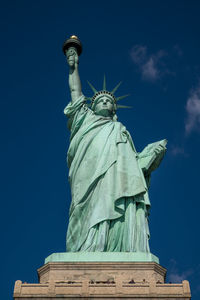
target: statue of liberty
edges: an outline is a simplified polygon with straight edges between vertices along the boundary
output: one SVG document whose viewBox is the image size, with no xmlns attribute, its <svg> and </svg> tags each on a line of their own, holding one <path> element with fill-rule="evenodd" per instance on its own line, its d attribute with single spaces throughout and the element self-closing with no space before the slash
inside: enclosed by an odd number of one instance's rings
<svg viewBox="0 0 200 300">
<path fill-rule="evenodd" d="M 105 76 L 102 91 L 97 91 L 93 85 L 89 84 L 94 94 L 88 106 L 87 99 L 82 92 L 78 69 L 79 56 L 82 49 L 79 39 L 74 35 L 64 43 L 63 49 L 69 66 L 69 84 L 71 95 L 71 101 L 63 111 L 68 118 L 68 127 L 71 132 L 69 149 L 67 155 L 67 161 L 69 169 L 69 178 L 72 199 L 71 201 L 69 222 L 67 234 L 67 252 L 79 252 L 150 252 L 149 241 L 150 236 L 148 222 L 150 203 L 148 192 L 150 181 L 151 172 L 158 167 L 165 153 L 166 140 L 150 144 L 140 153 L 137 152 L 130 134 L 122 123 L 118 122 L 116 114 L 117 108 L 124 107 L 117 102 L 126 96 L 117 97 L 115 94 L 118 88 L 119 84 L 111 91 L 107 91 Z"/>
</svg>

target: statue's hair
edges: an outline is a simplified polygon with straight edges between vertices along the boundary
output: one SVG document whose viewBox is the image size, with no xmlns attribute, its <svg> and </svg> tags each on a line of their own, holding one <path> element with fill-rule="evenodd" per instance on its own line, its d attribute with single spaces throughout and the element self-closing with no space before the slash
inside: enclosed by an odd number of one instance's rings
<svg viewBox="0 0 200 300">
<path fill-rule="evenodd" d="M 98 103 L 99 97 L 100 99 L 103 95 L 107 95 L 111 98 L 114 105 L 116 109 L 115 108 L 115 112 L 117 108 L 116 105 L 116 100 L 115 96 L 111 93 L 107 91 L 102 91 L 104 90 L 97 92 L 92 98 L 91 103 L 91 107 L 92 109 L 95 108 L 97 101 Z"/>
</svg>

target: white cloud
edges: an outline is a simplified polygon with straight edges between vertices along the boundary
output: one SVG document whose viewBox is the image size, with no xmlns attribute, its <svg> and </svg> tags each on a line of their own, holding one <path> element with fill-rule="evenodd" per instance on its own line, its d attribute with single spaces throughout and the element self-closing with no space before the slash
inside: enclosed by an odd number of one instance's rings
<svg viewBox="0 0 200 300">
<path fill-rule="evenodd" d="M 132 59 L 134 63 L 138 65 L 142 65 L 144 62 L 146 58 L 147 54 L 147 50 L 146 46 L 137 45 L 133 47 L 130 54 Z"/>
<path fill-rule="evenodd" d="M 185 126 L 185 131 L 187 135 L 191 133 L 191 132 L 195 130 L 199 130 L 200 132 L 200 84 L 197 88 L 192 90 L 190 94 L 190 96 L 187 101 L 186 108 L 187 116 Z"/>
<path fill-rule="evenodd" d="M 154 54 L 149 55 L 147 52 L 147 46 L 137 45 L 132 48 L 130 55 L 133 62 L 133 63 L 137 65 L 141 74 L 143 79 L 149 81 L 155 81 L 157 80 L 164 74 L 168 71 L 165 66 L 163 60 L 162 60 L 165 55 L 166 57 L 166 52 L 162 50 L 161 50 Z"/>
<path fill-rule="evenodd" d="M 159 72 L 156 66 L 155 59 L 154 61 L 153 57 L 150 57 L 148 61 L 143 65 L 142 64 L 141 70 L 142 68 L 142 75 L 143 79 L 150 80 L 154 81 L 155 80 L 158 78 L 159 74 Z"/>
<path fill-rule="evenodd" d="M 177 264 L 175 260 L 173 259 L 171 259 L 170 263 L 171 265 L 169 269 L 169 281 L 173 283 L 180 283 L 184 280 L 185 280 L 189 279 L 187 278 L 194 274 L 194 270 L 190 269 L 186 270 L 182 272 L 178 271 Z"/>
<path fill-rule="evenodd" d="M 172 151 L 170 151 L 172 155 L 176 156 L 177 155 L 186 155 L 184 148 L 179 146 L 172 145 L 171 149 L 170 150 Z"/>
<path fill-rule="evenodd" d="M 170 273 L 169 276 L 169 281 L 173 283 L 180 283 L 184 280 L 187 280 L 189 276 L 190 276 L 194 273 L 193 270 L 190 269 L 190 270 L 185 271 L 181 273 Z"/>
</svg>

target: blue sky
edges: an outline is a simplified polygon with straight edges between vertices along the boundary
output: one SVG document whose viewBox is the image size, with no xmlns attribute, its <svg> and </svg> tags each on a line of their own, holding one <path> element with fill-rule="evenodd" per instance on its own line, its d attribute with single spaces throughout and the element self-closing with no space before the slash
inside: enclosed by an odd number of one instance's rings
<svg viewBox="0 0 200 300">
<path fill-rule="evenodd" d="M 187 278 L 191 284 L 193 300 L 199 299 L 200 293 L 199 279 L 200 275 L 199 211 L 200 207 L 199 183 L 200 115 L 200 28 L 199 23 L 200 3 L 194 0 L 188 1 L 120 1 L 51 1 L 1 1 L 0 17 L 1 29 L 1 53 L 0 57 L 1 69 L 0 77 L 1 83 L 1 216 L 0 220 L 1 238 L 2 299 L 11 299 L 15 280 L 30 282 L 37 282 L 37 270 L 44 262 L 45 257 L 52 253 L 65 251 L 65 237 L 67 228 L 70 193 L 67 177 L 66 153 L 69 143 L 69 135 L 63 110 L 70 99 L 68 84 L 68 68 L 61 49 L 63 41 L 72 34 L 78 35 L 83 44 L 83 52 L 80 58 L 80 73 L 84 95 L 92 96 L 86 80 L 91 81 L 97 89 L 101 89 L 104 72 L 107 78 L 107 85 L 110 90 L 121 80 L 123 81 L 117 95 L 131 94 L 129 98 L 122 100 L 123 104 L 133 106 L 128 110 L 119 110 L 118 117 L 130 132 L 138 151 L 142 150 L 147 144 L 164 138 L 168 138 L 168 148 L 166 156 L 160 167 L 152 176 L 150 195 L 152 205 L 150 219 L 151 241 L 150 239 L 151 252 L 160 257 L 160 264 L 168 269 L 167 281 L 178 282 Z"/>
</svg>

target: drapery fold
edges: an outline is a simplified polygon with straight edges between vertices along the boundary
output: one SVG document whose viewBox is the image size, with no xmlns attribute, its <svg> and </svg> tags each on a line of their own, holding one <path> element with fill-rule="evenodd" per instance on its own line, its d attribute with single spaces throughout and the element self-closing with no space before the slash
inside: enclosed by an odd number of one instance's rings
<svg viewBox="0 0 200 300">
<path fill-rule="evenodd" d="M 72 198 L 67 238 L 67 251 L 140 251 L 148 252 L 148 231 L 147 212 L 150 205 L 146 183 L 142 172 L 138 164 L 136 151 L 133 142 L 129 133 L 122 124 L 111 119 L 95 115 L 93 111 L 89 109 L 85 103 L 84 95 L 76 101 L 68 104 L 64 111 L 68 118 L 68 126 L 71 131 L 71 139 L 67 157 Z M 139 230 L 139 222 L 141 226 Z"/>
</svg>

